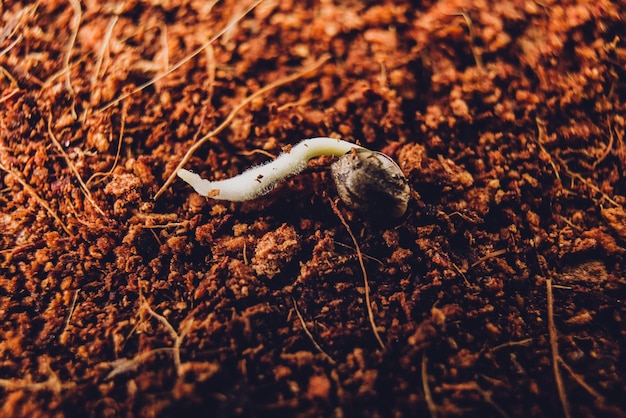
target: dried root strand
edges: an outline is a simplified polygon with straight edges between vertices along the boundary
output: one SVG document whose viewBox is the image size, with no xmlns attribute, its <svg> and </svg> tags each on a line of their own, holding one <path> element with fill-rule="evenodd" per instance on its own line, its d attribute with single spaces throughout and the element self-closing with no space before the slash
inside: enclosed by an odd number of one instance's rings
<svg viewBox="0 0 626 418">
<path fill-rule="evenodd" d="M 338 217 L 350 236 L 356 249 L 357 255 L 362 272 L 365 292 L 365 303 L 369 321 L 374 335 L 381 349 L 385 350 L 386 347 L 378 331 L 375 321 L 374 315 L 371 306 L 371 302 L 369 282 L 366 269 L 364 263 L 364 258 L 357 240 L 349 225 L 341 213 L 334 201 L 329 200 L 332 209 Z"/>
<path fill-rule="evenodd" d="M 552 278 L 546 279 L 547 301 L 548 327 L 551 351 L 553 371 L 558 393 L 558 395 L 562 405 L 565 417 L 568 418 L 572 417 L 571 408 L 568 400 L 559 366 L 559 360 L 560 358 L 558 344 L 558 338 L 557 331 L 554 320 L 554 306 L 552 284 Z"/>
<path fill-rule="evenodd" d="M 308 328 L 304 319 L 298 308 L 295 298 L 292 298 L 294 309 L 300 321 L 304 331 L 316 349 L 328 360 L 330 364 L 335 365 L 336 361 L 319 345 L 312 334 Z"/>
<path fill-rule="evenodd" d="M 120 95 L 119 97 L 113 100 L 100 109 L 102 111 L 112 107 L 129 97 L 141 91 L 166 77 L 184 65 L 198 55 L 226 33 L 234 28 L 242 19 L 256 8 L 256 7 L 265 0 L 257 0 L 239 15 L 213 36 L 206 42 L 190 54 L 175 64 L 167 71 L 162 74 L 157 76 L 134 89 L 128 93 Z"/>
<path fill-rule="evenodd" d="M 71 171 L 75 176 L 80 185 L 82 191 L 86 198 L 90 203 L 102 216 L 106 216 L 104 212 L 97 204 L 93 198 L 90 191 L 80 175 L 76 166 L 72 161 L 61 144 L 60 143 L 52 130 L 52 113 L 50 113 L 48 120 L 48 132 L 53 143 L 61 155 L 62 155 Z"/>
<path fill-rule="evenodd" d="M 14 170 L 10 169 L 0 162 L 0 169 L 5 172 L 11 175 L 21 184 L 25 191 L 29 194 L 36 200 L 39 205 L 43 207 L 50 216 L 58 223 L 68 236 L 73 237 L 74 235 L 67 225 L 63 222 L 59 216 L 37 192 L 32 186 L 25 181 L 19 173 Z"/>
<path fill-rule="evenodd" d="M 154 200 L 157 200 L 160 196 L 174 180 L 179 172 L 197 150 L 208 141 L 212 138 L 216 136 L 228 127 L 237 114 L 253 101 L 270 91 L 279 87 L 290 83 L 316 70 L 331 58 L 329 55 L 324 55 L 314 64 L 296 73 L 275 81 L 259 89 L 246 98 L 232 110 L 220 125 L 192 145 L 186 153 L 163 185 L 154 196 Z"/>
</svg>

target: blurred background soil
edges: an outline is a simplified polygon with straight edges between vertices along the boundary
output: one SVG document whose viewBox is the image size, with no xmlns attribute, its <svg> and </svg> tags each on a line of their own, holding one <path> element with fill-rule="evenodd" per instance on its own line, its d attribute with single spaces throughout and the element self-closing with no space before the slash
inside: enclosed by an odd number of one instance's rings
<svg viewBox="0 0 626 418">
<path fill-rule="evenodd" d="M 280 413 L 299 416 L 572 417 L 626 416 L 626 144 L 625 140 L 626 4 L 622 1 L 317 1 L 132 1 L 36 1 L 0 3 L 0 416 L 256 416 Z M 328 172 L 329 157 L 312 161 L 310 168 L 256 201 L 232 204 L 199 197 L 181 180 L 167 181 L 194 144 L 183 166 L 211 179 L 226 178 L 272 158 L 301 138 L 333 135 L 391 155 L 407 175 L 413 193 L 406 216 L 391 225 L 354 214 L 341 204 L 333 211 L 336 194 Z M 369 306 L 358 252 L 346 225 L 356 237 L 369 284 Z"/>
</svg>

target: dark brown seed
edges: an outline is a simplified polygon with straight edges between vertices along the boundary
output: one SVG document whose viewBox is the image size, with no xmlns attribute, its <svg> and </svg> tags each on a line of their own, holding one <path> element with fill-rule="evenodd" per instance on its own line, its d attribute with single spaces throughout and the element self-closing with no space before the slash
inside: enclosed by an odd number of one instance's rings
<svg viewBox="0 0 626 418">
<path fill-rule="evenodd" d="M 370 215 L 379 216 L 390 215 L 396 218 L 400 217 L 406 212 L 410 193 L 407 179 L 397 164 L 389 157 L 379 152 L 366 150 L 354 151 L 347 154 L 331 165 L 331 171 L 339 196 L 346 205 L 352 209 Z"/>
</svg>

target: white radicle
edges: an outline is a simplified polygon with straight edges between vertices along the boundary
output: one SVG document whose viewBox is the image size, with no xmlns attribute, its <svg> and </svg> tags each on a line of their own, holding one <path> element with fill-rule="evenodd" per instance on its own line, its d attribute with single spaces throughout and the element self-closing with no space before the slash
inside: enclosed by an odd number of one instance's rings
<svg viewBox="0 0 626 418">
<path fill-rule="evenodd" d="M 309 160 L 322 155 L 335 156 L 341 156 L 349 152 L 353 149 L 364 150 L 364 148 L 346 141 L 327 137 L 317 137 L 303 140 L 286 152 L 282 153 L 274 160 L 258 166 L 253 167 L 234 177 L 225 180 L 213 181 L 202 179 L 199 175 L 181 168 L 176 174 L 194 188 L 198 194 L 219 200 L 236 201 L 245 201 L 254 199 L 265 194 L 286 178 L 300 172 L 306 168 Z"/>
</svg>

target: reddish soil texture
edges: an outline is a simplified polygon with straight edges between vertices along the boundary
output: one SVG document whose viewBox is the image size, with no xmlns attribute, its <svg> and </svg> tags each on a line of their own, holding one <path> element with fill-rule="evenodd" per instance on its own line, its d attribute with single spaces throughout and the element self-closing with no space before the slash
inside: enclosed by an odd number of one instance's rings
<svg viewBox="0 0 626 418">
<path fill-rule="evenodd" d="M 6 1 L 0 3 L 0 416 L 169 416 L 185 412 L 197 416 L 250 416 L 282 414 L 312 416 L 626 417 L 626 138 L 626 42 L 624 1 L 426 1 L 417 6 L 407 0 L 303 2 L 264 0 L 242 18 L 248 5 L 238 1 Z M 200 197 L 177 178 L 157 195 L 187 151 L 202 140 L 185 167 L 213 179 L 226 178 L 262 162 L 306 137 L 335 136 L 383 151 L 396 159 L 408 178 L 413 193 L 407 214 L 394 224 L 364 219 L 338 202 L 325 157 L 311 162 L 310 168 L 256 201 L 230 204 Z M 358 253 L 342 218 L 356 237 L 369 283 L 371 320 Z"/>
</svg>

